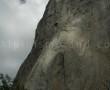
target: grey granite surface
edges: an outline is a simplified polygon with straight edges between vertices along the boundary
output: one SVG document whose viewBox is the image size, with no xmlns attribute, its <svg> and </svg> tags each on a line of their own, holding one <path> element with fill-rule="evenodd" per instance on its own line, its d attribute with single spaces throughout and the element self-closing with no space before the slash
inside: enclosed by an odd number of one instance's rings
<svg viewBox="0 0 110 90">
<path fill-rule="evenodd" d="M 110 81 L 110 0 L 50 0 L 46 8 L 46 10 L 43 17 L 39 23 L 36 33 L 35 44 L 34 42 L 33 48 L 29 55 L 23 64 L 22 64 L 14 82 L 14 90 L 110 90 L 110 85 L 109 87 Z"/>
</svg>

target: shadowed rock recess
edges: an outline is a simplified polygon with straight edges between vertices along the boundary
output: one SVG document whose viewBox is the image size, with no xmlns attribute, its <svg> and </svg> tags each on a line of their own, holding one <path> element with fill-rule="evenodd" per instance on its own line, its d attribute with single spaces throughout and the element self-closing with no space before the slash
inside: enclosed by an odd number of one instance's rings
<svg viewBox="0 0 110 90">
<path fill-rule="evenodd" d="M 110 90 L 110 0 L 50 0 L 46 8 L 46 10 L 43 17 L 39 23 L 38 27 L 36 31 L 36 36 L 32 51 L 31 52 L 27 58 L 21 66 L 14 82 L 14 87 L 13 85 L 14 90 Z"/>
</svg>

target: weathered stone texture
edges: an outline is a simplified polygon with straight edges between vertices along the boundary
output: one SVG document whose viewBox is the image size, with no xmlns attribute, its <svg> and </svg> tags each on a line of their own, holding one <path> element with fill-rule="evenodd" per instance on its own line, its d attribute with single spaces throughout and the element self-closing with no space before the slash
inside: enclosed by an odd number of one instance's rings
<svg viewBox="0 0 110 90">
<path fill-rule="evenodd" d="M 35 43 L 31 52 L 25 61 L 22 65 L 16 77 L 14 86 L 17 86 L 16 90 L 21 90 L 22 87 L 27 90 L 109 90 L 110 88 L 109 86 L 110 82 L 110 0 L 50 0 L 48 4 L 45 12 L 43 17 L 38 26 L 36 33 Z"/>
</svg>

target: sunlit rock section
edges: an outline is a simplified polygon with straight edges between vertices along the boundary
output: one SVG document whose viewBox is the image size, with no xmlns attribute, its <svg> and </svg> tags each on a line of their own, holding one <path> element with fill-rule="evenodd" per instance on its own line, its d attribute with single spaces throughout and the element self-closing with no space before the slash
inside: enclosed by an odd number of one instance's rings
<svg viewBox="0 0 110 90">
<path fill-rule="evenodd" d="M 46 10 L 42 19 L 40 22 L 36 31 L 36 36 L 32 51 L 31 52 L 25 61 L 22 65 L 16 77 L 14 86 L 14 90 L 109 90 L 110 88 L 110 33 L 110 1 L 108 0 L 50 0 L 47 6 Z"/>
</svg>

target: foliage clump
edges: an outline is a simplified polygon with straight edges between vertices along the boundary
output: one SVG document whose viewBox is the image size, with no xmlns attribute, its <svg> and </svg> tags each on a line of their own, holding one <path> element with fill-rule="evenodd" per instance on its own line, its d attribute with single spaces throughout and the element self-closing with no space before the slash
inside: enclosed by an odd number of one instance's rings
<svg viewBox="0 0 110 90">
<path fill-rule="evenodd" d="M 13 82 L 10 76 L 6 74 L 7 75 L 3 74 L 0 74 L 0 90 L 11 90 L 11 88 L 13 84 Z"/>
</svg>

